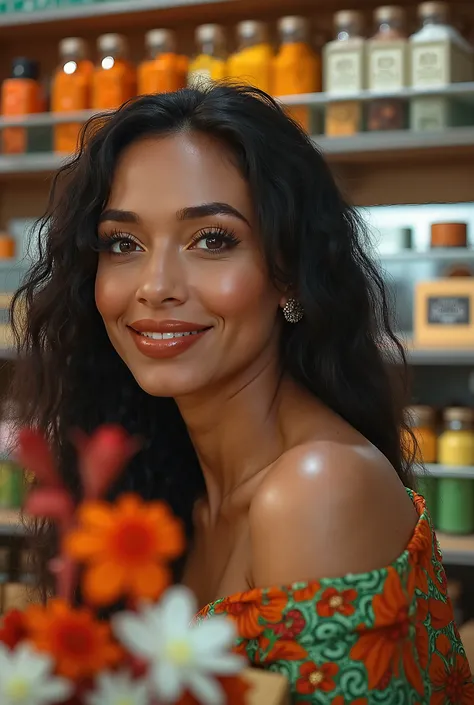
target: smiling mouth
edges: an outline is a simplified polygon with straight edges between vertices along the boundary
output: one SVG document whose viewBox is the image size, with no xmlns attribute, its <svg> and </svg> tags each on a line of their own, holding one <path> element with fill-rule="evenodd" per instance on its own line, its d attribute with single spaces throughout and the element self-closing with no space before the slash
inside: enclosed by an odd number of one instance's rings
<svg viewBox="0 0 474 705">
<path fill-rule="evenodd" d="M 191 336 L 197 335 L 206 331 L 210 328 L 203 328 L 194 331 L 184 332 L 140 332 L 133 329 L 135 333 L 146 338 L 157 340 L 169 340 L 182 337 Z"/>
</svg>

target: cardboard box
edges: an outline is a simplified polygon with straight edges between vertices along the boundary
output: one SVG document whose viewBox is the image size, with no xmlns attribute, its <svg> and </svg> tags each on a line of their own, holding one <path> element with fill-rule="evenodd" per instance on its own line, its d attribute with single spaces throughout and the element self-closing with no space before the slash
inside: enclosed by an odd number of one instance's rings
<svg viewBox="0 0 474 705">
<path fill-rule="evenodd" d="M 245 678 L 251 683 L 251 689 L 247 701 L 247 705 L 290 705 L 290 694 L 288 680 L 281 674 L 272 673 L 257 669 L 247 669 L 245 672 Z"/>
</svg>

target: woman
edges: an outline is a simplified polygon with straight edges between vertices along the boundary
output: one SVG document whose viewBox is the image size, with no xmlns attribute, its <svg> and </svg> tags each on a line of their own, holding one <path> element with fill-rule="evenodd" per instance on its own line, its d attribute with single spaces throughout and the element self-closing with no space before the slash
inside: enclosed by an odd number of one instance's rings
<svg viewBox="0 0 474 705">
<path fill-rule="evenodd" d="M 378 344 L 384 336 L 398 346 L 390 328 L 382 280 L 366 254 L 361 224 L 339 194 L 328 167 L 311 142 L 269 97 L 253 89 L 218 86 L 204 91 L 192 90 L 137 99 L 110 116 L 91 121 L 81 153 L 58 174 L 43 228 L 45 246 L 16 302 L 26 302 L 26 328 L 15 388 L 23 423 L 38 423 L 48 431 L 58 451 L 65 479 L 76 490 L 68 433 L 72 426 L 89 431 L 104 422 L 118 422 L 146 442 L 117 491 L 130 488 L 147 498 L 164 497 L 187 526 L 191 547 L 177 577 L 194 590 L 202 608 L 199 619 L 221 612 L 236 618 L 241 636 L 238 646 L 255 664 L 284 672 L 290 679 L 295 703 L 466 703 L 473 696 L 469 669 L 452 617 L 440 555 L 422 499 L 406 489 L 412 482 L 410 467 L 401 453 L 402 409 L 395 402 L 388 367 Z"/>
</svg>

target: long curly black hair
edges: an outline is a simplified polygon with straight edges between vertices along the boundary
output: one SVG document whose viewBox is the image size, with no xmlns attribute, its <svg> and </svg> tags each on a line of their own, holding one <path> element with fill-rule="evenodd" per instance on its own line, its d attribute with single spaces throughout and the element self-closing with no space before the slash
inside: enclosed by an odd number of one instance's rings
<svg viewBox="0 0 474 705">
<path fill-rule="evenodd" d="M 19 424 L 35 424 L 45 431 L 56 449 L 60 470 L 71 489 L 80 494 L 69 433 L 73 426 L 90 432 L 104 422 L 115 422 L 144 439 L 144 445 L 114 491 L 134 490 L 145 498 L 164 498 L 192 534 L 192 509 L 197 497 L 205 491 L 202 473 L 185 425 L 173 399 L 150 397 L 140 388 L 111 345 L 95 305 L 94 286 L 97 264 L 97 222 L 109 195 L 118 158 L 131 143 L 146 137 L 189 131 L 207 133 L 231 149 L 252 192 L 270 278 L 295 286 L 305 311 L 304 321 L 295 326 L 287 325 L 281 343 L 281 368 L 359 431 L 386 456 L 406 485 L 413 485 L 411 463 L 402 450 L 400 437 L 403 426 L 403 395 L 396 393 L 391 373 L 393 362 L 405 367 L 403 351 L 391 328 L 387 298 L 379 271 L 367 254 L 365 231 L 356 212 L 344 200 L 325 161 L 315 145 L 272 98 L 250 87 L 218 85 L 202 90 L 188 89 L 173 93 L 139 97 L 112 114 L 91 119 L 83 131 L 80 151 L 55 177 L 47 210 L 41 222 L 39 257 L 13 300 L 13 316 L 19 353 L 12 393 L 18 408 Z M 44 560 L 54 547 L 51 534 L 45 527 L 36 533 Z M 382 355 L 380 341 L 388 342 Z M 392 360 L 387 360 L 387 350 L 392 350 Z"/>
</svg>

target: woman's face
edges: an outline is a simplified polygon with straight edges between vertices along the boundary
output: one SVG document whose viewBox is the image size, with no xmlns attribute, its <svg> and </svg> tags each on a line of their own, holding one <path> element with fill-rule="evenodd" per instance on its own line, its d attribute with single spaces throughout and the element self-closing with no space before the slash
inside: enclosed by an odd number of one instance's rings
<svg viewBox="0 0 474 705">
<path fill-rule="evenodd" d="M 135 143 L 124 152 L 117 166 L 110 197 L 99 222 L 98 231 L 102 243 L 95 288 L 96 303 L 111 341 L 141 387 L 151 395 L 180 397 L 202 391 L 232 379 L 277 355 L 279 329 L 278 308 L 282 303 L 282 295 L 270 282 L 260 247 L 254 210 L 248 185 L 232 162 L 231 154 L 219 143 L 204 135 L 183 133 L 161 138 L 149 138 Z"/>
</svg>

